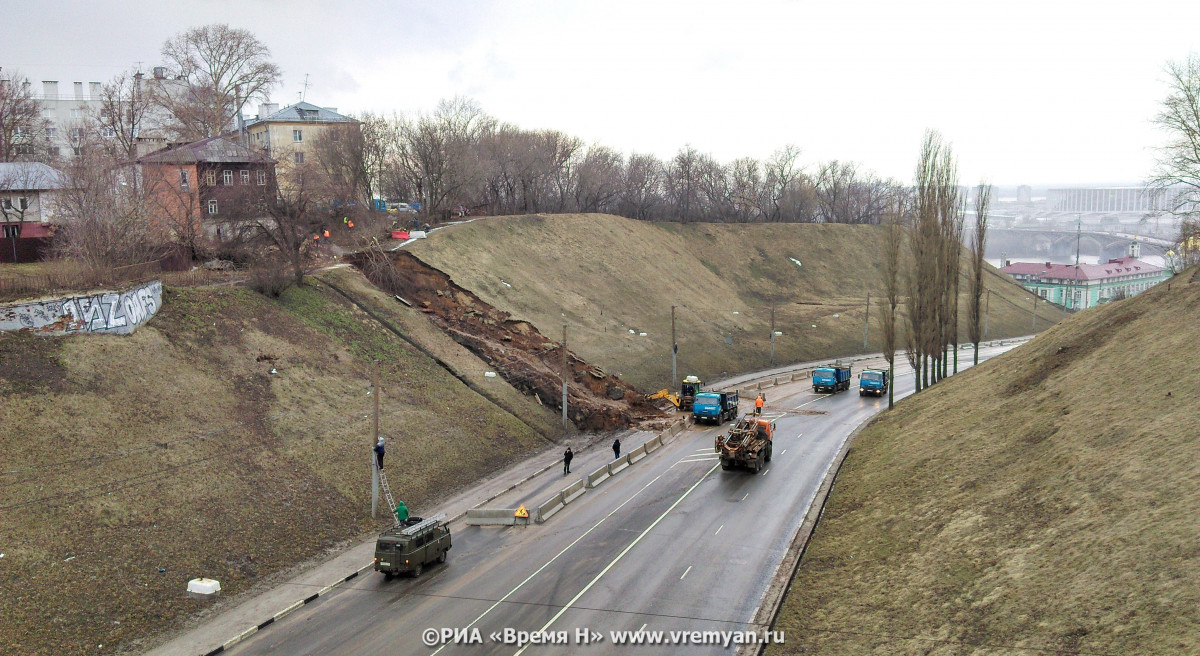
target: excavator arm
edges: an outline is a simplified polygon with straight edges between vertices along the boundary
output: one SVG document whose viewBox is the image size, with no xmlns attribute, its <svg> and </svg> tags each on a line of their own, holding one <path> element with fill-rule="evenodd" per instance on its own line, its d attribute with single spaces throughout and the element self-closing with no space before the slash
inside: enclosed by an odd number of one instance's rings
<svg viewBox="0 0 1200 656">
<path fill-rule="evenodd" d="M 665 388 L 655 393 L 647 396 L 647 400 L 666 399 L 672 403 L 676 408 L 680 407 L 681 402 L 679 398 L 671 393 L 667 388 Z"/>
</svg>

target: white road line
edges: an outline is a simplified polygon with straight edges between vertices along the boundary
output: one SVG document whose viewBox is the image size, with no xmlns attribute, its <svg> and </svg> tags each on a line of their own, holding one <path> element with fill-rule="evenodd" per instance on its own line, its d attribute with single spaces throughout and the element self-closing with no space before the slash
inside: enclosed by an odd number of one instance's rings
<svg viewBox="0 0 1200 656">
<path fill-rule="evenodd" d="M 544 632 L 569 609 L 587 592 L 653 529 L 709 476 L 719 465 L 715 465 L 702 476 L 649 526 L 619 554 L 576 595 L 553 616 L 538 632 Z M 513 655 L 518 656 L 526 651 L 528 643 Z"/>
<path fill-rule="evenodd" d="M 813 399 L 807 402 L 793 408 L 799 410 L 805 406 L 832 395 L 826 394 Z"/>
<path fill-rule="evenodd" d="M 764 476 L 770 471 L 769 467 L 768 469 L 764 470 L 762 475 L 764 475 Z"/>
<path fill-rule="evenodd" d="M 743 496 L 742 501 L 743 501 L 749 496 L 749 492 L 748 492 Z"/>
<path fill-rule="evenodd" d="M 782 450 L 780 455 L 782 455 L 786 454 L 787 449 L 783 449 L 785 450 Z"/>
<path fill-rule="evenodd" d="M 594 525 L 569 544 L 509 592 L 502 597 L 463 629 L 469 628 L 478 622 L 508 598 L 514 594 L 537 575 L 605 521 L 660 478 L 661 474 L 649 482 L 616 508 L 602 518 Z M 430 654 L 433 656 L 440 652 L 449 642 Z"/>
<path fill-rule="evenodd" d="M 802 437 L 803 433 L 801 432 L 802 433 L 798 433 L 796 436 L 797 439 L 801 437 Z"/>
<path fill-rule="evenodd" d="M 714 456 L 702 458 L 697 458 L 693 457 L 689 459 L 683 459 L 677 462 L 677 463 L 701 462 L 718 460 L 719 456 Z"/>
<path fill-rule="evenodd" d="M 714 534 L 714 536 L 720 533 L 720 532 L 723 528 L 723 525 L 721 525 Z"/>
<path fill-rule="evenodd" d="M 692 566 L 689 566 L 681 576 L 679 580 L 683 580 L 690 571 L 692 568 Z"/>
</svg>

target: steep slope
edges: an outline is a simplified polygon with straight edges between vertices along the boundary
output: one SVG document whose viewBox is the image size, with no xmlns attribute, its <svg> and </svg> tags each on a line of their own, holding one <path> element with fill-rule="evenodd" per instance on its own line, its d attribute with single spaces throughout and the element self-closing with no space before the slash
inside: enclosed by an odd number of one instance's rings
<svg viewBox="0 0 1200 656">
<path fill-rule="evenodd" d="M 46 339 L 0 334 L 0 525 L 0 654 L 100 654 L 138 647 L 147 638 L 209 604 L 185 597 L 186 580 L 201 575 L 219 579 L 228 598 L 275 572 L 318 556 L 379 526 L 370 519 L 371 373 L 376 360 L 383 385 L 380 431 L 388 437 L 388 473 L 395 493 L 417 513 L 450 491 L 545 445 L 556 425 L 554 414 L 497 380 L 489 381 L 494 403 L 324 285 L 315 282 L 291 290 L 276 303 L 244 288 L 166 289 L 161 312 L 133 335 Z M 419 335 L 421 316 L 396 322 L 462 372 L 481 377 L 485 366 L 442 335 Z M 343 285 L 356 282 L 340 271 Z"/>
<path fill-rule="evenodd" d="M 544 335 L 556 338 L 566 323 L 570 350 L 648 391 L 679 383 L 670 379 L 671 307 L 675 307 L 679 375 L 696 374 L 706 377 L 765 368 L 770 362 L 771 303 L 775 305 L 774 363 L 779 364 L 862 352 L 866 294 L 872 297 L 868 350 L 879 351 L 881 330 L 878 324 L 880 229 L 875 226 L 797 224 L 739 225 L 647 223 L 606 214 L 489 217 L 438 231 L 406 249 L 489 304 L 533 325 Z M 1031 296 L 990 267 L 986 279 L 991 296 L 989 326 L 991 338 L 1028 334 L 1031 328 Z M 1037 319 L 1038 331 L 1062 317 L 1057 311 Z"/>
<path fill-rule="evenodd" d="M 1082 312 L 1006 355 L 954 377 L 902 403 L 861 433 L 851 450 L 785 602 L 777 627 L 787 632 L 787 646 L 769 649 L 768 654 L 1195 654 L 1200 652 L 1200 511 L 1199 368 L 1195 356 L 1200 337 L 1200 286 L 1194 269 L 1133 298 Z"/>
</svg>

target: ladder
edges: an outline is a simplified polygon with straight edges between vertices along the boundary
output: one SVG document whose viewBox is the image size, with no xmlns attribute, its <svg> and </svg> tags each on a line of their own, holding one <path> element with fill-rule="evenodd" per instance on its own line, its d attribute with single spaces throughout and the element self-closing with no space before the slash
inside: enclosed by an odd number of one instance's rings
<svg viewBox="0 0 1200 656">
<path fill-rule="evenodd" d="M 378 469 L 378 473 L 380 482 L 380 486 L 383 491 L 389 514 L 391 514 L 394 521 L 395 521 L 395 517 L 396 503 L 394 499 L 386 476 L 384 470 Z"/>
</svg>

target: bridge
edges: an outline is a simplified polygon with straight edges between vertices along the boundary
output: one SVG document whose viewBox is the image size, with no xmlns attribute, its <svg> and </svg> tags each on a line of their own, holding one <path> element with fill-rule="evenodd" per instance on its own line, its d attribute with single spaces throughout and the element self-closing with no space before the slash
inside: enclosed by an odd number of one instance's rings
<svg viewBox="0 0 1200 656">
<path fill-rule="evenodd" d="M 1077 234 L 1075 230 L 1035 228 L 1030 229 L 988 227 L 985 256 L 995 258 L 1008 253 L 1010 260 L 1014 257 L 1054 260 L 1074 257 L 1076 253 Z M 1089 230 L 1078 234 L 1079 254 L 1083 256 L 1095 256 L 1102 262 L 1128 254 L 1128 248 L 1135 236 L 1141 245 L 1141 256 L 1155 255 L 1162 256 L 1174 245 L 1168 240 L 1120 232 L 1108 232 Z M 969 245 L 974 233 L 972 228 L 964 228 L 963 242 Z"/>
</svg>

